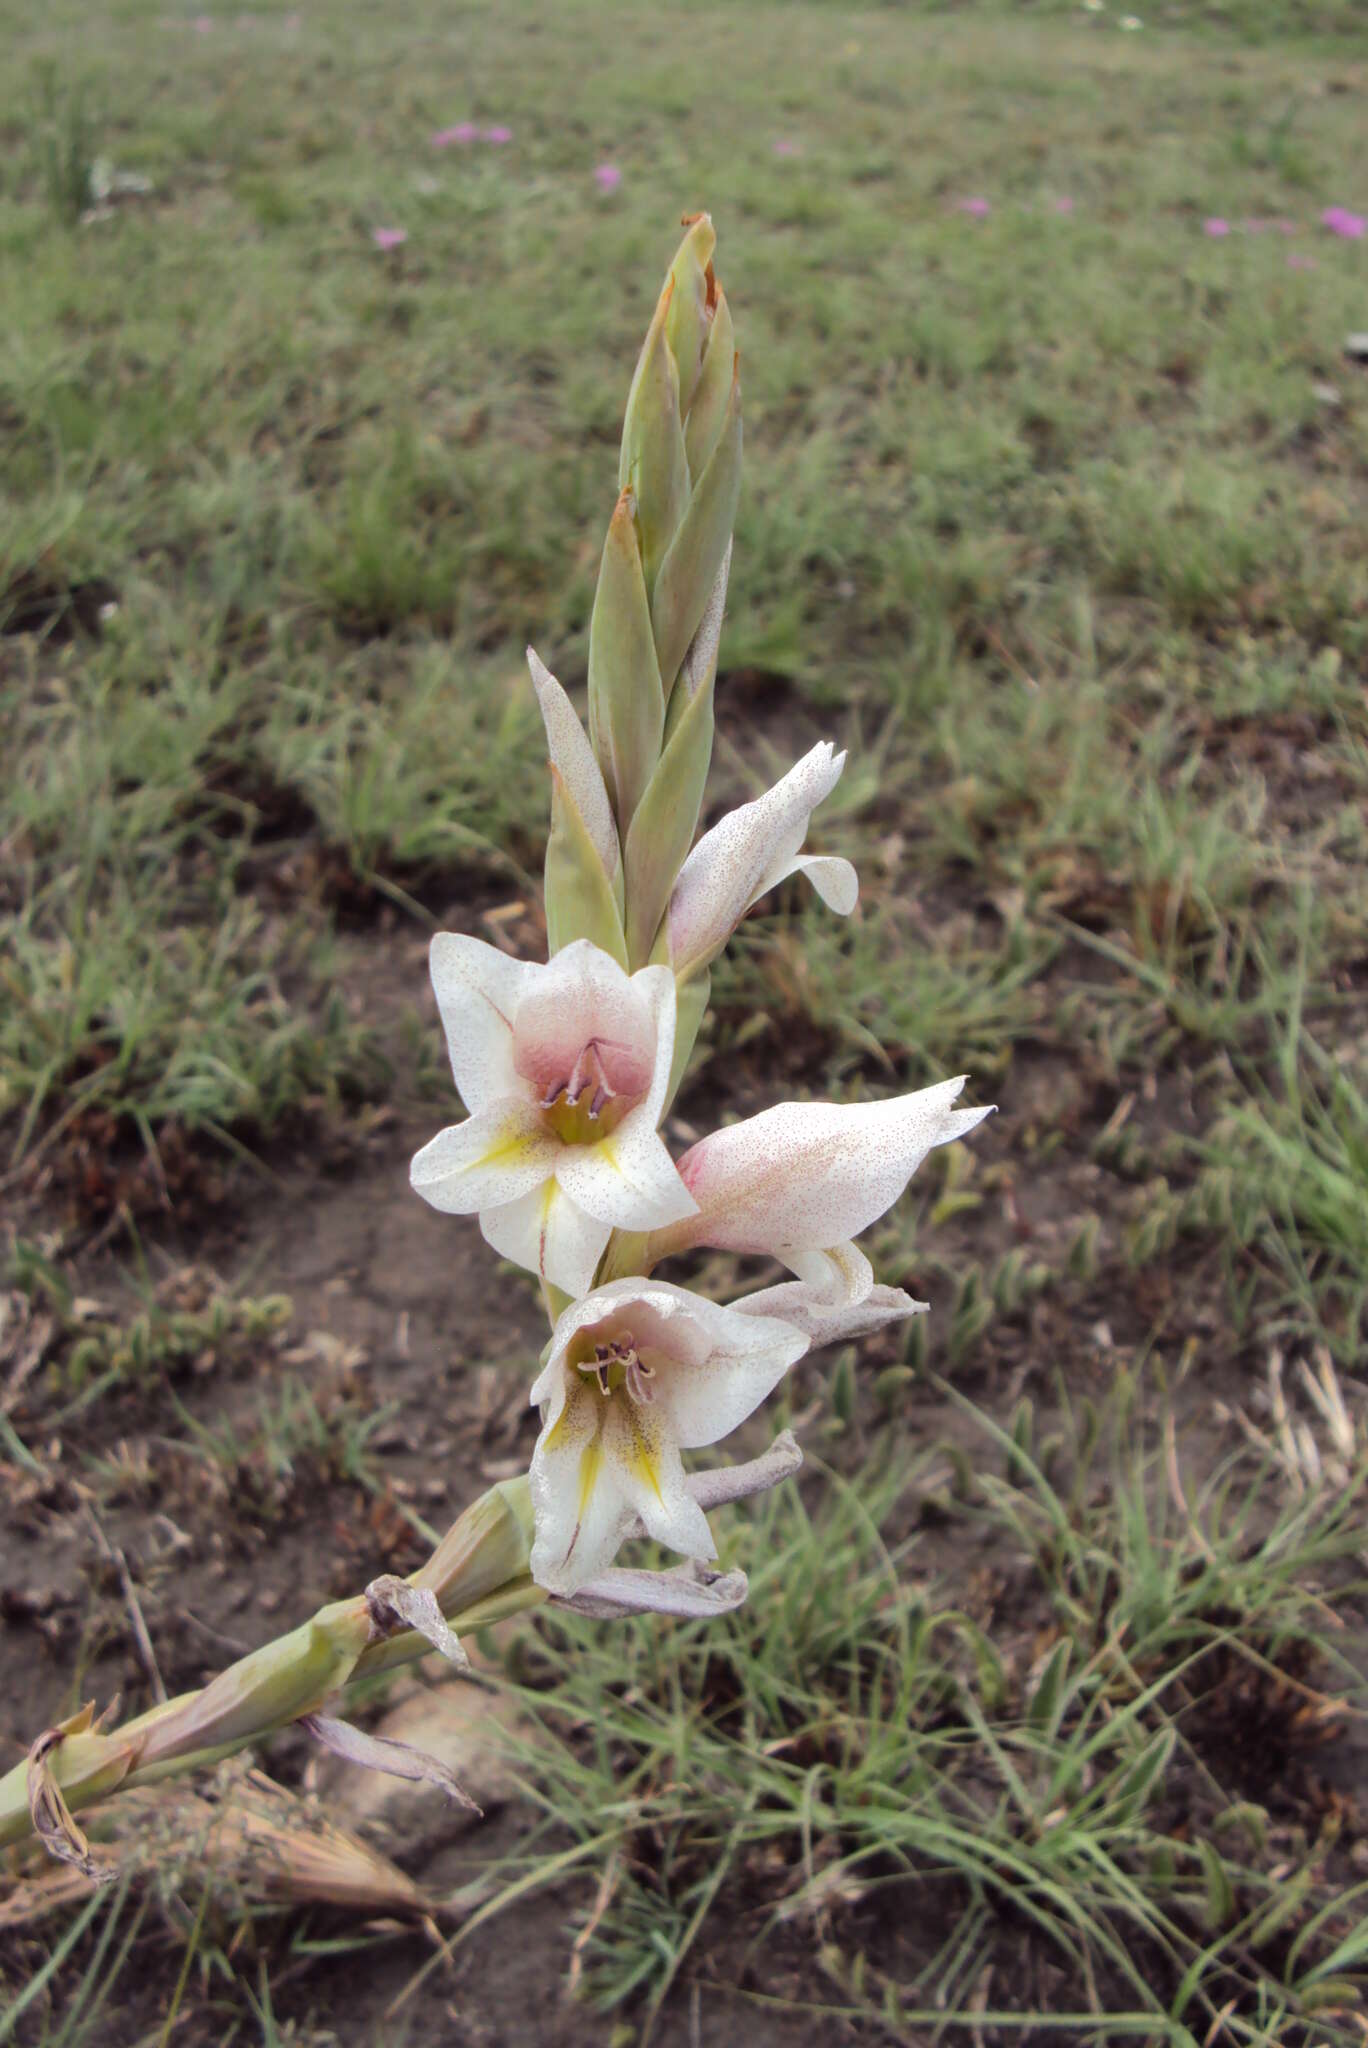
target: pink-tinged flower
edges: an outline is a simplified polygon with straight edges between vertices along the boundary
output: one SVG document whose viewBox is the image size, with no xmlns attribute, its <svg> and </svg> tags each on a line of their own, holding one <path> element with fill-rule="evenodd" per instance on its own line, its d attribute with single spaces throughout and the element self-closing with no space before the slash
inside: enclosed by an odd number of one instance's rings
<svg viewBox="0 0 1368 2048">
<path fill-rule="evenodd" d="M 443 1130 L 413 1158 L 411 1184 L 433 1207 L 450 1214 L 478 1213 L 482 1233 L 495 1250 L 573 1296 L 587 1292 L 613 1227 L 642 1231 L 688 1217 L 695 1206 L 657 1132 L 673 1060 L 676 982 L 668 966 L 645 967 L 630 978 L 612 957 L 586 940 L 574 941 L 545 965 L 518 961 L 467 935 L 438 934 L 431 945 L 431 973 L 456 1084 L 470 1114 L 465 1122 Z"/>
<path fill-rule="evenodd" d="M 477 140 L 478 130 L 474 123 L 464 121 L 434 131 L 431 137 L 431 143 L 434 148 L 442 149 L 459 145 L 467 145 Z"/>
<path fill-rule="evenodd" d="M 764 795 L 728 814 L 698 841 L 680 871 L 667 912 L 670 957 L 681 980 L 704 965 L 719 951 L 749 906 L 795 871 L 804 873 L 827 905 L 842 915 L 853 911 L 858 895 L 858 877 L 848 859 L 801 854 L 812 811 L 830 794 L 841 774 L 846 756 L 822 741 Z"/>
<path fill-rule="evenodd" d="M 956 210 L 974 218 L 986 218 L 991 212 L 991 205 L 987 198 L 975 195 L 963 198 L 956 202 Z"/>
<path fill-rule="evenodd" d="M 1053 209 L 1056 214 L 1062 216 L 1072 215 L 1075 209 L 1075 203 L 1072 197 L 1066 196 L 1057 197 L 1053 204 Z"/>
<path fill-rule="evenodd" d="M 371 238 L 376 248 L 388 252 L 396 249 L 407 243 L 408 235 L 405 229 L 394 227 L 376 227 L 371 230 Z"/>
<path fill-rule="evenodd" d="M 483 132 L 483 138 L 485 142 L 496 145 L 504 145 L 510 143 L 513 138 L 513 132 L 510 126 L 499 124 L 487 127 Z"/>
<path fill-rule="evenodd" d="M 530 1400 L 542 1407 L 542 1428 L 528 1474 L 536 1527 L 530 1566 L 535 1581 L 558 1595 L 570 1594 L 603 1575 L 623 1541 L 641 1524 L 654 1539 L 689 1557 L 708 1559 L 716 1554 L 704 1512 L 688 1486 L 680 1452 L 720 1441 L 755 1410 L 809 1346 L 803 1332 L 777 1317 L 742 1313 L 667 1283 L 630 1277 L 607 1284 L 565 1309 L 555 1325 L 546 1365 L 531 1389 Z"/>
<path fill-rule="evenodd" d="M 964 1076 L 895 1099 L 857 1104 L 786 1103 L 710 1134 L 688 1150 L 677 1169 L 698 1207 L 694 1215 L 651 1236 L 646 1252 L 653 1261 L 697 1244 L 778 1257 L 803 1280 L 833 1289 L 848 1259 L 848 1242 L 890 1208 L 930 1149 L 967 1136 L 991 1109 L 954 1109 Z"/>
<path fill-rule="evenodd" d="M 614 163 L 604 162 L 596 166 L 593 175 L 595 183 L 602 193 L 609 194 L 617 190 L 621 183 L 622 177 L 621 169 Z"/>
<path fill-rule="evenodd" d="M 1301 272 L 1309 272 L 1315 270 L 1317 266 L 1314 257 L 1295 252 L 1288 256 L 1287 265 L 1290 270 Z"/>
<path fill-rule="evenodd" d="M 1226 238 L 1230 233 L 1230 224 L 1225 218 L 1217 216 L 1207 218 L 1203 224 L 1203 231 L 1209 238 Z"/>
<path fill-rule="evenodd" d="M 778 158 L 785 159 L 795 157 L 800 154 L 800 146 L 795 140 L 788 138 L 780 138 L 775 140 L 772 146 L 774 155 Z"/>
<path fill-rule="evenodd" d="M 1342 207 L 1336 206 L 1326 209 L 1320 216 L 1321 224 L 1334 234 L 1347 239 L 1361 239 L 1365 232 L 1365 217 Z"/>
</svg>

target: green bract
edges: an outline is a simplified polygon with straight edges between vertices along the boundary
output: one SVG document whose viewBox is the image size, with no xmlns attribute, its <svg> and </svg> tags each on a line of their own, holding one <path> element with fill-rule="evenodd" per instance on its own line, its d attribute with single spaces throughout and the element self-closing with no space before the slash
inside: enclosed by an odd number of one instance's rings
<svg viewBox="0 0 1368 2048">
<path fill-rule="evenodd" d="M 626 965 L 635 969 L 650 959 L 671 888 L 694 837 L 712 749 L 712 691 L 741 465 L 740 393 L 730 313 L 711 263 L 716 237 L 708 215 L 693 217 L 668 273 L 636 367 L 627 402 L 619 467 L 620 493 L 604 546 L 589 631 L 589 731 L 624 851 Z M 575 849 L 563 824 L 548 859 L 547 896 L 552 948 L 611 928 L 597 878 L 573 882 L 566 864 Z"/>
</svg>

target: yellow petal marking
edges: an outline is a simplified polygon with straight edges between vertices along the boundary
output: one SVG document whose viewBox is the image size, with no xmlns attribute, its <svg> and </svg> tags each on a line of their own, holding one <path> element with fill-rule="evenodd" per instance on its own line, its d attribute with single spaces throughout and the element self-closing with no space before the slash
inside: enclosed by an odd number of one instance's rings
<svg viewBox="0 0 1368 2048">
<path fill-rule="evenodd" d="M 522 1164 L 532 1156 L 537 1147 L 536 1139 L 523 1131 L 497 1138 L 485 1153 L 461 1170 L 469 1172 L 490 1167 L 514 1167 Z"/>
<path fill-rule="evenodd" d="M 543 1185 L 541 1197 L 538 1237 L 538 1269 L 542 1278 L 546 1279 L 546 1261 L 547 1241 L 552 1210 L 558 1192 L 556 1180 L 551 1175 Z"/>
<path fill-rule="evenodd" d="M 547 1433 L 544 1449 L 549 1453 L 565 1449 L 576 1436 L 583 1433 L 584 1417 L 583 1408 L 586 1398 L 601 1400 L 595 1389 L 591 1397 L 587 1396 L 586 1388 L 582 1385 L 571 1387 L 558 1417 Z M 596 1413 L 591 1420 L 596 1424 L 599 1418 Z"/>
<path fill-rule="evenodd" d="M 658 1465 L 651 1446 L 630 1407 L 625 1407 L 623 1413 L 628 1432 L 628 1447 L 626 1461 L 629 1467 L 650 1486 L 662 1508 L 666 1507 L 660 1485 Z"/>
<path fill-rule="evenodd" d="M 597 1482 L 602 1463 L 602 1449 L 600 1436 L 596 1433 L 581 1455 L 579 1481 L 579 1494 L 577 1510 L 577 1523 L 581 1523 Z"/>
<path fill-rule="evenodd" d="M 622 1172 L 620 1162 L 610 1140 L 602 1139 L 594 1148 L 594 1154 L 595 1158 L 602 1161 L 604 1165 L 621 1176 Z"/>
<path fill-rule="evenodd" d="M 563 1448 L 570 1434 L 571 1401 L 567 1401 L 555 1422 L 547 1432 L 544 1447 L 546 1453 L 553 1453 Z"/>
</svg>

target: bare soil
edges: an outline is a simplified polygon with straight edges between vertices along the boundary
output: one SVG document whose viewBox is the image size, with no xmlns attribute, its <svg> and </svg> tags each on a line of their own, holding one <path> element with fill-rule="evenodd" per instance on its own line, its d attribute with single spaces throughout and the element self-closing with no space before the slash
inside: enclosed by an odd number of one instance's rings
<svg viewBox="0 0 1368 2048">
<path fill-rule="evenodd" d="M 15 1761 L 39 1729 L 87 1697 L 135 1712 L 152 1698 L 112 1550 L 121 1551 L 168 1691 L 202 1684 L 228 1661 L 381 1571 L 410 1571 L 426 1552 L 414 1516 L 441 1530 L 485 1484 L 525 1468 L 537 1426 L 524 1393 L 546 1326 L 528 1277 L 501 1267 L 470 1225 L 428 1211 L 405 1184 L 410 1153 L 458 1109 L 453 1096 L 361 1118 L 344 1143 L 309 1139 L 270 1154 L 263 1169 L 224 1168 L 210 1208 L 188 1203 L 140 1228 L 135 1257 L 105 1229 L 66 1234 L 61 1261 L 76 1294 L 119 1314 L 136 1307 L 133 1271 L 164 1300 L 194 1309 L 215 1289 L 290 1296 L 289 1322 L 261 1343 L 123 1381 L 58 1427 L 42 1371 L 28 1379 L 10 1417 L 45 1476 L 8 1465 L 0 1526 L 0 1764 Z M 1196 1485 L 1232 1442 L 1216 1404 L 1244 1401 L 1259 1360 L 1223 1338 L 1226 1275 L 1215 1249 L 1197 1239 L 1138 1269 L 1123 1251 L 1144 1160 L 1096 1153 L 1093 1139 L 1123 1107 L 1124 1089 L 1043 1037 L 1017 1051 L 1002 1107 L 977 1144 L 980 1207 L 922 1234 L 947 1273 L 991 1265 L 1016 1247 L 1051 1269 L 1051 1285 L 991 1324 L 956 1375 L 957 1384 L 1004 1422 L 1027 1393 L 1046 1428 L 1061 1396 L 1103 1395 L 1120 1364 L 1201 1338 L 1205 1375 L 1181 1389 L 1185 1467 Z M 584 1878 L 481 1930 L 394 2015 L 389 2009 L 432 1950 L 419 1930 L 365 1952 L 274 1969 L 277 2019 L 318 2020 L 347 2048 L 394 2040 L 572 2048 L 605 2041 L 614 2023 L 563 1997 L 574 1931 L 584 1906 Z M 812 1929 L 767 1944 L 760 1969 L 750 1947 L 773 1899 L 740 1897 L 661 2017 L 656 2048 L 732 2043 L 742 2029 L 761 2048 L 875 2037 L 823 2011 L 839 1994 L 823 1975 Z M 710 1062 L 680 1102 L 681 1133 L 817 1080 L 825 1047 L 773 1033 L 733 1060 Z M 986 1625 L 1029 1631 L 1041 1618 L 1022 1608 L 1022 1563 L 945 1536 L 928 1514 L 917 1559 Z M 366 1488 L 307 1443 L 272 1462 L 263 1421 L 289 1389 L 307 1391 L 334 1434 L 385 1411 L 367 1446 L 380 1485 Z M 920 1887 L 858 1912 L 858 1940 L 892 1972 L 934 1952 L 954 1903 Z M 471 1833 L 435 1825 L 401 1865 L 438 1896 L 462 1884 L 526 1824 L 515 1807 Z M 184 1950 L 170 1937 L 146 1943 L 141 1993 L 108 2034 L 110 2048 L 141 2042 L 165 2010 Z M 912 1447 L 939 1440 L 984 1455 L 956 1406 L 919 1378 L 892 1423 Z M 1160 1073 L 1124 1117 L 1140 1147 L 1198 1119 L 1185 1075 Z M 1363 1756 L 1348 1736 L 1301 1771 L 1296 1801 L 1306 1813 L 1350 1796 Z M 1269 1702 L 1229 1700 L 1251 1754 L 1249 1797 L 1269 1796 Z M 933 1300 L 931 1366 L 943 1371 L 952 1283 L 913 1272 L 901 1277 Z M 1019 1983 L 996 1982 L 993 1999 L 1050 1999 L 1049 1968 L 1023 1950 Z M 890 1421 L 862 1405 L 836 1457 L 857 1463 Z M 309 1746 L 294 1733 L 274 1742 L 266 1762 L 282 1783 L 300 1782 Z M 1083 1215 L 1098 1219 L 1093 1270 L 1071 1278 L 1068 1249 Z M 50 1183 L 16 1220 L 21 1236 L 39 1240 L 55 1221 Z M 801 1365 L 795 1405 L 820 1408 L 828 1362 Z M 393 970 L 357 960 L 367 1002 L 392 1000 Z M 197 1429 L 241 1448 L 236 1466 L 197 1453 Z M 218 2040 L 207 2010 L 176 2029 L 180 2042 Z M 871 1345 L 866 1381 L 896 1354 L 890 1336 Z M 1232 1722 L 1215 1716 L 1211 1740 L 1228 1741 Z M 32 1936 L 7 1936 L 34 1960 Z"/>
</svg>

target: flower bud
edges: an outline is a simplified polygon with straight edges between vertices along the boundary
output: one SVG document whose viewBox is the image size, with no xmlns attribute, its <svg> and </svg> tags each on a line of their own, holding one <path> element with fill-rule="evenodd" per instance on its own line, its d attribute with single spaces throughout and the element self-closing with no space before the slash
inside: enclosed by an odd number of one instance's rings
<svg viewBox="0 0 1368 2048">
<path fill-rule="evenodd" d="M 712 265 L 716 236 L 707 214 L 688 218 L 637 364 L 626 408 L 619 473 L 620 495 L 604 548 L 590 632 L 590 733 L 622 839 L 627 894 L 623 915 L 627 962 L 638 967 L 650 958 L 670 890 L 693 842 L 712 748 L 712 694 L 739 486 L 742 441 L 739 386 L 731 318 Z"/>
</svg>

